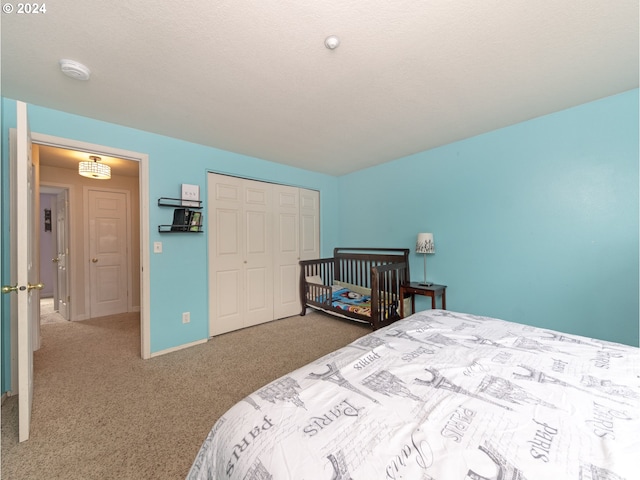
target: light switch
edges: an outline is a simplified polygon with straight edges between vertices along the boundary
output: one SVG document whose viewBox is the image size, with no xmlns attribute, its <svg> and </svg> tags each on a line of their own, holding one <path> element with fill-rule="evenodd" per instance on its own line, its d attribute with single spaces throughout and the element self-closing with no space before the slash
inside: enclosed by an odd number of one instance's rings
<svg viewBox="0 0 640 480">
<path fill-rule="evenodd" d="M 162 242 L 156 241 L 158 242 L 154 242 L 154 253 L 162 253 Z"/>
</svg>

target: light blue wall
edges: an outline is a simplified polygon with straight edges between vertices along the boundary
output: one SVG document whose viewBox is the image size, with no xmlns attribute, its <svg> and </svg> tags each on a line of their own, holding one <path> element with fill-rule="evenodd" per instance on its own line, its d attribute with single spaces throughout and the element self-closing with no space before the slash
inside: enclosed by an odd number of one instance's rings
<svg viewBox="0 0 640 480">
<path fill-rule="evenodd" d="M 476 313 L 638 346 L 639 300 L 638 89 L 628 92 L 401 159 L 340 178 L 340 244 L 347 246 L 389 246 L 414 248 L 417 232 L 433 232 L 437 251 L 427 258 L 428 279 L 448 285 L 448 309 Z M 412 253 L 412 279 L 423 279 L 423 257 Z"/>
<path fill-rule="evenodd" d="M 338 235 L 335 219 L 337 211 L 337 183 L 334 177 L 290 167 L 121 126 L 98 121 L 36 106 L 30 105 L 28 109 L 31 130 L 34 132 L 149 154 L 150 249 L 155 241 L 163 241 L 163 253 L 150 256 L 151 332 L 151 352 L 157 352 L 206 338 L 208 334 L 207 240 L 209 228 L 204 224 L 205 234 L 159 234 L 156 225 L 171 223 L 172 210 L 156 206 L 160 196 L 179 196 L 181 183 L 199 184 L 203 197 L 206 193 L 207 170 L 244 176 L 255 179 L 278 182 L 321 191 L 321 246 L 323 255 L 330 255 Z M 16 126 L 15 101 L 3 98 L 2 163 L 9 165 L 8 129 Z M 3 345 L 3 371 L 6 375 L 3 392 L 8 384 L 9 318 L 2 318 Z M 182 325 L 181 314 L 186 311 L 191 312 L 191 323 Z M 3 261 L 3 282 L 9 278 L 8 263 Z M 8 197 L 4 197 L 2 211 L 5 216 L 8 212 Z M 3 227 L 3 238 L 8 239 L 8 233 Z M 8 185 L 6 175 L 2 179 L 4 185 Z M 203 214 L 206 220 L 206 207 Z"/>
</svg>

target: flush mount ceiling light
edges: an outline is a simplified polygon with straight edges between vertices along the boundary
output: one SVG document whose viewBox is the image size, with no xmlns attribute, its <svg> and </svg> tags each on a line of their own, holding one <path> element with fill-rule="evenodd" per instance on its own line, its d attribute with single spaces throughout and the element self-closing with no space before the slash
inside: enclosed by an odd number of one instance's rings
<svg viewBox="0 0 640 480">
<path fill-rule="evenodd" d="M 63 59 L 59 61 L 61 71 L 66 75 L 74 79 L 78 80 L 85 81 L 89 80 L 90 76 L 90 69 L 84 65 L 80 63 L 73 60 Z"/>
<path fill-rule="evenodd" d="M 100 157 L 91 155 L 93 156 L 89 156 L 90 161 L 83 161 L 79 163 L 79 175 L 90 178 L 97 179 L 111 179 L 111 170 L 109 166 L 103 163 L 97 163 L 102 160 Z"/>
<path fill-rule="evenodd" d="M 339 38 L 335 35 L 331 35 L 325 39 L 325 45 L 327 49 L 333 50 L 339 46 L 340 42 Z"/>
</svg>

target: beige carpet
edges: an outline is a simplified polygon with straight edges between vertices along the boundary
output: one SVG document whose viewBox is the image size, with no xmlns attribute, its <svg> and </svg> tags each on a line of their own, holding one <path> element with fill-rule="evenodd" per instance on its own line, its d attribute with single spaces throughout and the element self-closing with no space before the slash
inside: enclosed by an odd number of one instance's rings
<svg viewBox="0 0 640 480">
<path fill-rule="evenodd" d="M 49 297 L 50 298 L 44 298 L 40 300 L 40 321 L 41 325 L 45 324 L 56 323 L 63 323 L 68 321 L 64 317 L 54 310 L 54 299 Z"/>
<path fill-rule="evenodd" d="M 296 316 L 216 337 L 207 343 L 148 360 L 140 359 L 139 314 L 126 314 L 85 321 L 46 324 L 42 326 L 42 348 L 35 353 L 34 364 L 35 375 L 31 438 L 20 445 L 17 441 L 17 397 L 10 397 L 2 406 L 2 480 L 53 479 L 180 479 L 185 477 L 202 442 L 213 424 L 230 406 L 266 383 L 354 340 L 370 331 L 366 326 L 313 312 L 303 317 Z"/>
</svg>

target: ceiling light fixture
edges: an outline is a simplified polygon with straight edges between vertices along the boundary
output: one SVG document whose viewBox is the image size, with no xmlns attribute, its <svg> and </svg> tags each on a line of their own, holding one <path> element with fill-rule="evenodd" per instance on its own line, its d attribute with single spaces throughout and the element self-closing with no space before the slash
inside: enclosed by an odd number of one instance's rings
<svg viewBox="0 0 640 480">
<path fill-rule="evenodd" d="M 73 60 L 63 59 L 59 61 L 61 71 L 66 75 L 74 79 L 78 80 L 85 81 L 89 80 L 91 72 L 89 68 L 82 64 Z"/>
<path fill-rule="evenodd" d="M 79 175 L 90 178 L 97 179 L 111 179 L 111 171 L 110 166 L 103 163 L 98 163 L 102 159 L 98 156 L 94 156 L 92 155 L 88 158 L 92 161 L 83 161 L 79 163 Z"/>
<path fill-rule="evenodd" d="M 331 35 L 325 39 L 325 45 L 327 49 L 333 50 L 339 46 L 340 42 L 339 38 L 335 35 Z"/>
</svg>

